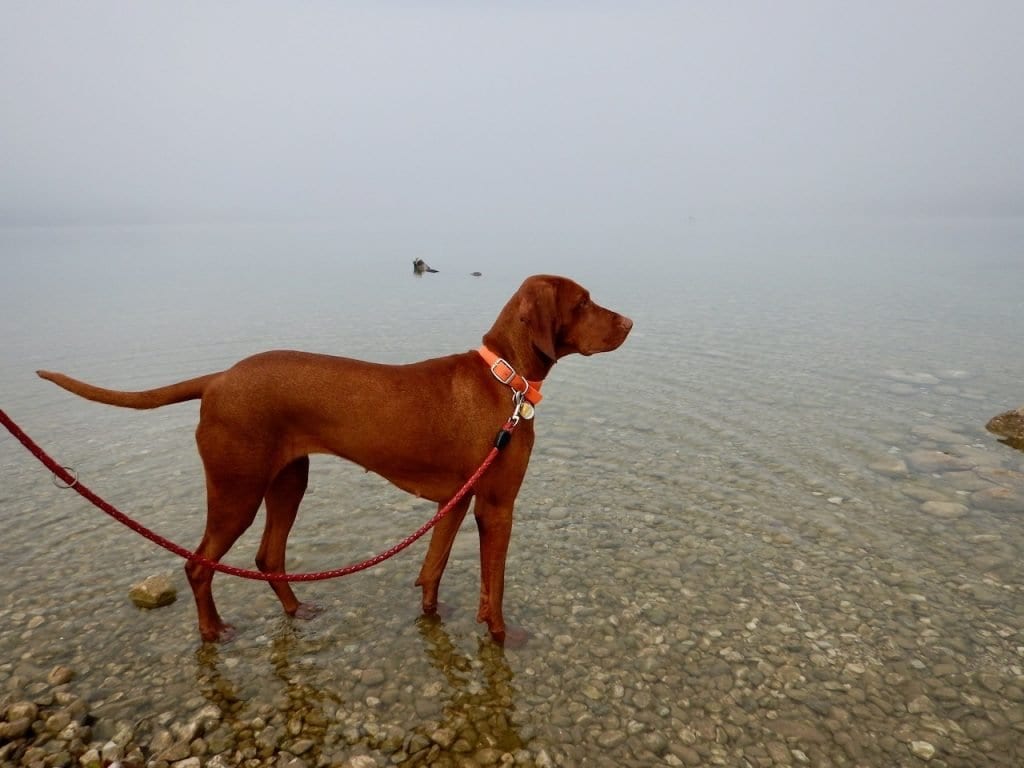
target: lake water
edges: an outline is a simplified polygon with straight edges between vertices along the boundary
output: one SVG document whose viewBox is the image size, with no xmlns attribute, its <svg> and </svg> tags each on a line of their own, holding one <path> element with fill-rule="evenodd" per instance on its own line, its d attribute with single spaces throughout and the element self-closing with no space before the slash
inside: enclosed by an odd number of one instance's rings
<svg viewBox="0 0 1024 768">
<path fill-rule="evenodd" d="M 707 765 L 1012 766 L 1024 759 L 1024 456 L 983 431 L 988 417 L 1024 403 L 1024 222 L 1017 220 L 791 222 L 696 221 L 671 242 L 637 249 L 624 243 L 455 249 L 449 253 L 413 253 L 324 227 L 77 228 L 0 230 L 0 407 L 95 492 L 175 541 L 194 547 L 204 526 L 202 471 L 193 446 L 196 403 L 137 413 L 88 403 L 34 377 L 42 367 L 115 388 L 145 388 L 219 369 L 264 348 L 295 348 L 400 363 L 472 348 L 524 276 L 536 272 L 566 273 L 591 289 L 596 300 L 634 318 L 635 328 L 623 348 L 607 355 L 564 359 L 552 370 L 537 417 L 537 446 L 518 502 L 504 612 L 533 635 L 525 649 L 502 651 L 474 621 L 479 575 L 473 521 L 460 533 L 440 594 L 452 613 L 439 623 L 418 619 L 419 590 L 413 587 L 424 544 L 361 576 L 296 587 L 328 610 L 310 623 L 287 620 L 267 585 L 220 576 L 214 582 L 221 613 L 240 630 L 233 644 L 202 647 L 181 563 L 52 483 L 46 471 L 12 438 L 0 435 L 0 560 L 6 569 L 0 609 L 0 702 L 29 699 L 48 714 L 76 698 L 89 710 L 78 735 L 38 729 L 0 755 L 68 754 L 113 740 L 110 754 L 174 762 L 195 755 L 203 765 L 458 765 L 591 766 Z M 420 525 L 433 508 L 340 461 L 317 456 L 288 553 L 290 571 L 335 568 L 384 549 Z M 171 573 L 180 598 L 170 607 L 140 612 L 126 598 L 130 585 L 153 573 Z M 259 520 L 226 559 L 249 566 L 259 540 Z M 414 279 L 409 261 L 422 255 L 442 272 Z M 57 665 L 72 669 L 72 680 L 55 688 L 46 678 Z"/>
</svg>

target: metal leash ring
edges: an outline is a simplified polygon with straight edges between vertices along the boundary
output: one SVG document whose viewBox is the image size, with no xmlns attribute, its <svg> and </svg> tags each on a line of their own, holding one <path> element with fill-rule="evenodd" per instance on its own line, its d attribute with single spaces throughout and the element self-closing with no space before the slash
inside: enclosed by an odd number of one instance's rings
<svg viewBox="0 0 1024 768">
<path fill-rule="evenodd" d="M 73 477 L 73 481 L 69 484 L 65 483 L 59 478 L 57 474 L 52 475 L 52 481 L 55 486 L 60 489 L 65 490 L 74 488 L 78 483 L 79 480 L 77 471 L 72 467 L 62 465 L 62 468 Z"/>
<path fill-rule="evenodd" d="M 512 418 L 517 424 L 520 418 L 531 420 L 534 415 L 534 408 L 526 399 L 529 384 L 527 388 L 521 391 L 513 390 L 513 397 L 514 409 Z"/>
</svg>

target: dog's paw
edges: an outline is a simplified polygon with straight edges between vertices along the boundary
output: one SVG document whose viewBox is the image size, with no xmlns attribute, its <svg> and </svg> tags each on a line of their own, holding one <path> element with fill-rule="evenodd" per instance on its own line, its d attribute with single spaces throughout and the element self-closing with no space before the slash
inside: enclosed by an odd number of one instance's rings
<svg viewBox="0 0 1024 768">
<path fill-rule="evenodd" d="M 233 625 L 225 623 L 220 623 L 215 627 L 205 629 L 201 628 L 201 636 L 204 643 L 215 643 L 224 644 L 233 641 L 237 635 L 237 631 Z"/>
<path fill-rule="evenodd" d="M 320 605 L 315 603 L 300 603 L 294 611 L 289 614 L 294 618 L 304 620 L 310 620 L 318 616 L 324 612 L 324 608 Z"/>
<path fill-rule="evenodd" d="M 494 642 L 507 649 L 518 649 L 524 647 L 527 643 L 531 635 L 525 628 L 513 625 L 510 625 L 497 632 L 492 631 L 490 634 Z"/>
<path fill-rule="evenodd" d="M 454 609 L 448 603 L 440 602 L 436 602 L 430 605 L 422 605 L 422 615 L 432 617 L 438 617 L 442 619 L 448 619 L 454 614 Z"/>
</svg>

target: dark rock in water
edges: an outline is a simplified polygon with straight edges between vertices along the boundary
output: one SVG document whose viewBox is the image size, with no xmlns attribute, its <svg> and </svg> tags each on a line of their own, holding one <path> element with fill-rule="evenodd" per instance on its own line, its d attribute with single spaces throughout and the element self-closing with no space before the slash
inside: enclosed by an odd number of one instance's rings
<svg viewBox="0 0 1024 768">
<path fill-rule="evenodd" d="M 414 275 L 419 276 L 425 273 L 436 273 L 440 271 L 431 267 L 422 259 L 418 258 L 413 260 L 413 269 Z"/>
<path fill-rule="evenodd" d="M 140 608 L 149 609 L 165 606 L 173 603 L 176 599 L 176 589 L 171 583 L 170 578 L 165 575 L 155 575 L 147 578 L 130 589 L 129 596 L 134 604 Z"/>
<path fill-rule="evenodd" d="M 991 418 L 985 426 L 988 431 L 1000 437 L 1002 442 L 1014 448 L 1024 451 L 1024 405 L 1014 410 L 1007 411 Z"/>
<path fill-rule="evenodd" d="M 471 276 L 478 277 L 482 276 L 482 273 L 478 271 L 473 271 L 475 272 L 471 272 Z"/>
</svg>

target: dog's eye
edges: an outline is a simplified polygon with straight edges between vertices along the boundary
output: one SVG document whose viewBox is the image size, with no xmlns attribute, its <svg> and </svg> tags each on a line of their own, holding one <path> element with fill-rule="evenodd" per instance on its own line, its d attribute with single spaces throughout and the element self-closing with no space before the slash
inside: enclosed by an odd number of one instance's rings
<svg viewBox="0 0 1024 768">
<path fill-rule="evenodd" d="M 591 301 L 589 296 L 584 296 L 579 300 L 577 307 L 579 309 L 584 309 L 591 305 Z"/>
</svg>

